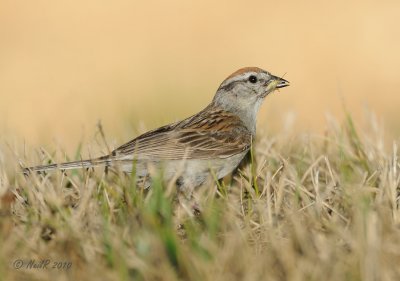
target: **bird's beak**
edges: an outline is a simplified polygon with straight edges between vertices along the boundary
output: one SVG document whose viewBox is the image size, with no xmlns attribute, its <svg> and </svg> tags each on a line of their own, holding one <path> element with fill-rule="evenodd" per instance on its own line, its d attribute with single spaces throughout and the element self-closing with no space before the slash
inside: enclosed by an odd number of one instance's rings
<svg viewBox="0 0 400 281">
<path fill-rule="evenodd" d="M 288 81 L 284 79 L 279 77 L 273 76 L 273 78 L 272 78 L 277 84 L 276 83 L 276 88 L 281 88 L 289 86 L 291 84 Z"/>
<path fill-rule="evenodd" d="M 271 80 L 270 78 L 266 85 L 267 86 L 266 91 L 268 93 L 275 90 L 276 89 L 282 88 L 290 85 L 290 83 L 286 80 L 282 78 L 275 76 L 272 75 Z"/>
</svg>

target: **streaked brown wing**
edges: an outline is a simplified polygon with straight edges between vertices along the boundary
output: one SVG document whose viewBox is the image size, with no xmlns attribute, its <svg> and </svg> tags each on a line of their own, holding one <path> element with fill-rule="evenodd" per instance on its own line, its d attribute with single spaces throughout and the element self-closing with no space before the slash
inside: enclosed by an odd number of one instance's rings
<svg viewBox="0 0 400 281">
<path fill-rule="evenodd" d="M 243 124 L 239 118 L 232 114 L 220 109 L 209 110 L 207 108 L 198 114 L 180 122 L 164 126 L 144 134 L 118 148 L 112 153 L 112 157 L 126 156 L 131 155 L 138 159 L 170 160 L 181 159 L 197 159 L 226 158 L 249 149 L 251 144 L 251 134 Z"/>
</svg>

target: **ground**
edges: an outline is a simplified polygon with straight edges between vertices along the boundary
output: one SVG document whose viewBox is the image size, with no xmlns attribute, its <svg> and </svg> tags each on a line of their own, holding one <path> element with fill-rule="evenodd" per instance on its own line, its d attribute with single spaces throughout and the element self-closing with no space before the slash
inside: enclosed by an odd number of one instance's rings
<svg viewBox="0 0 400 281">
<path fill-rule="evenodd" d="M 19 172 L 17 165 L 13 168 L 9 159 L 19 157 L 2 153 L 0 174 L 0 276 L 6 280 L 86 280 L 90 279 L 105 280 L 400 280 L 400 218 L 399 205 L 400 173 L 398 142 L 383 139 L 381 132 L 375 128 L 357 128 L 347 114 L 342 122 L 328 121 L 325 134 L 279 132 L 272 134 L 259 134 L 247 165 L 243 165 L 232 177 L 201 189 L 194 197 L 194 201 L 178 201 L 174 187 L 156 180 L 149 192 L 135 188 L 134 177 L 115 173 L 104 174 L 104 170 L 61 172 L 26 177 Z M 53 153 L 39 155 L 23 161 L 32 163 L 36 161 L 49 162 Z M 10 150 L 3 145 L 0 151 Z M 194 211 L 193 204 L 200 210 Z"/>
</svg>

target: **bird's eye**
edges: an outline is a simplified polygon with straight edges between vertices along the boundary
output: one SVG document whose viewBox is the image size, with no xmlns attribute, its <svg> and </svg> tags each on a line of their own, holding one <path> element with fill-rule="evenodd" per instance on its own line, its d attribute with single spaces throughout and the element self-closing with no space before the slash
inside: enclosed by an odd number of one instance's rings
<svg viewBox="0 0 400 281">
<path fill-rule="evenodd" d="M 250 83 L 254 83 L 253 84 L 257 82 L 258 80 L 256 76 L 252 75 L 248 77 L 250 78 L 249 79 Z"/>
</svg>

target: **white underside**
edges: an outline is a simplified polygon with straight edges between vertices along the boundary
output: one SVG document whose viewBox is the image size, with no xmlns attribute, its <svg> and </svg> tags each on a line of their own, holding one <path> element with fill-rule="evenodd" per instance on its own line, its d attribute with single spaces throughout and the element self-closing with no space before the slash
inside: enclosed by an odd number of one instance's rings
<svg viewBox="0 0 400 281">
<path fill-rule="evenodd" d="M 146 178 L 150 176 L 159 175 L 161 171 L 162 173 L 163 180 L 167 182 L 181 178 L 182 189 L 192 189 L 204 183 L 208 179 L 221 179 L 233 171 L 240 163 L 246 154 L 246 151 L 228 158 L 224 158 L 209 160 L 190 159 L 182 160 L 171 160 L 163 162 L 152 162 L 144 160 L 139 160 L 135 162 L 135 167 L 133 167 L 134 161 L 131 162 L 127 159 L 119 164 L 119 167 L 122 171 L 130 173 L 134 170 L 138 178 Z M 144 185 L 149 185 L 149 182 Z"/>
</svg>

